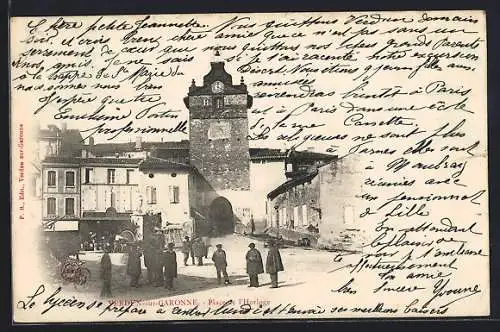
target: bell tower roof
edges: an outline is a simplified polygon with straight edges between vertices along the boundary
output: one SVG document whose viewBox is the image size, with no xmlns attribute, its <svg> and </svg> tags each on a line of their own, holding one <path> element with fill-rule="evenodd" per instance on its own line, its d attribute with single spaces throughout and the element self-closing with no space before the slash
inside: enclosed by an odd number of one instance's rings
<svg viewBox="0 0 500 332">
<path fill-rule="evenodd" d="M 219 50 L 215 50 L 213 58 L 211 62 L 211 69 L 209 73 L 204 76 L 204 86 L 209 85 L 216 81 L 220 81 L 227 85 L 232 85 L 232 76 L 228 73 L 226 71 L 224 67 L 224 61 L 220 54 Z"/>
<path fill-rule="evenodd" d="M 247 94 L 247 87 L 242 78 L 241 77 L 240 84 L 233 85 L 233 81 L 232 76 L 226 71 L 225 67 L 225 63 L 218 50 L 216 50 L 214 54 L 210 63 L 210 70 L 203 78 L 203 86 L 196 86 L 194 79 L 191 83 L 189 90 L 188 96 L 203 95 L 212 94 L 211 89 L 211 84 L 217 81 L 224 83 L 224 94 Z"/>
</svg>

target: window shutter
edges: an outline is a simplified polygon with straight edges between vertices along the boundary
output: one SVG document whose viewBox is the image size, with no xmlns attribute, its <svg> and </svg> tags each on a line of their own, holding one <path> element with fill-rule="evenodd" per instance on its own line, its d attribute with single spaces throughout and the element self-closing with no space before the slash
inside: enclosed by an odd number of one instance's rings
<svg viewBox="0 0 500 332">
<path fill-rule="evenodd" d="M 344 209 L 344 224 L 347 226 L 353 226 L 354 222 L 354 210 L 353 206 L 345 206 Z"/>
<path fill-rule="evenodd" d="M 173 186 L 169 186 L 169 199 L 170 203 L 174 203 L 175 202 L 174 197 L 174 191 Z"/>
<path fill-rule="evenodd" d="M 148 186 L 146 188 L 146 192 L 147 202 L 148 204 L 152 204 L 151 188 L 152 187 Z"/>
<path fill-rule="evenodd" d="M 302 214 L 303 222 L 303 226 L 308 226 L 309 224 L 308 220 L 307 205 L 302 205 Z"/>
<path fill-rule="evenodd" d="M 151 190 L 151 200 L 152 204 L 156 204 L 157 202 L 157 192 L 155 187 L 152 187 Z"/>
<path fill-rule="evenodd" d="M 179 203 L 180 197 L 179 199 L 179 194 L 180 190 L 178 186 L 174 186 L 173 188 L 174 198 L 174 203 Z"/>
</svg>

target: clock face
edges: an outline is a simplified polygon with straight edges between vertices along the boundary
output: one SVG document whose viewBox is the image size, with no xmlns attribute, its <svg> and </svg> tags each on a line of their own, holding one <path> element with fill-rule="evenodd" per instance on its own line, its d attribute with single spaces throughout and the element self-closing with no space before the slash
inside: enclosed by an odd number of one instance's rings
<svg viewBox="0 0 500 332">
<path fill-rule="evenodd" d="M 212 92 L 215 93 L 219 93 L 223 92 L 224 88 L 224 84 L 222 82 L 218 81 L 212 83 Z"/>
</svg>

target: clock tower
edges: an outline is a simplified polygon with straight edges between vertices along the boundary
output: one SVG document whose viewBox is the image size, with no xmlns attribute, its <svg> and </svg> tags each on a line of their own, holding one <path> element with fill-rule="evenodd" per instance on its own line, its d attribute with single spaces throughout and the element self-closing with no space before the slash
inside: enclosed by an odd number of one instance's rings
<svg viewBox="0 0 500 332">
<path fill-rule="evenodd" d="M 216 58 L 211 64 L 211 69 L 203 78 L 203 85 L 197 86 L 194 80 L 189 88 L 188 96 L 183 99 L 189 111 L 190 161 L 217 192 L 236 191 L 250 191 L 248 128 L 248 110 L 252 105 L 252 97 L 248 95 L 247 87 L 244 83 L 242 77 L 240 84 L 233 85 L 232 76 L 226 72 L 223 61 L 218 59 L 218 52 Z"/>
</svg>

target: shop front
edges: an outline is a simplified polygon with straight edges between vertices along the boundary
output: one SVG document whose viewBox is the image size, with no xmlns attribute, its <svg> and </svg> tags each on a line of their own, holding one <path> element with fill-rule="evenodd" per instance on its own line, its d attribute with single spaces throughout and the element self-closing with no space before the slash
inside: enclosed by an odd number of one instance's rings
<svg viewBox="0 0 500 332">
<path fill-rule="evenodd" d="M 135 241 L 136 231 L 136 227 L 131 221 L 131 213 L 118 213 L 113 208 L 109 208 L 106 212 L 84 212 L 80 222 L 79 228 L 81 239 L 81 249 L 85 251 L 103 251 L 106 245 L 110 245 L 114 252 L 123 252 L 125 249 L 125 243 Z"/>
</svg>

